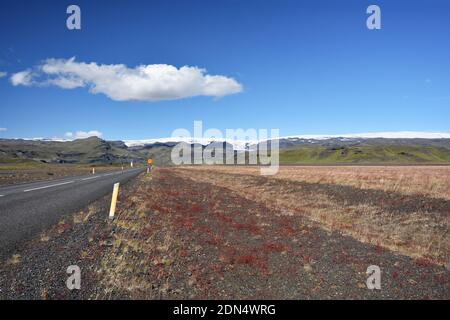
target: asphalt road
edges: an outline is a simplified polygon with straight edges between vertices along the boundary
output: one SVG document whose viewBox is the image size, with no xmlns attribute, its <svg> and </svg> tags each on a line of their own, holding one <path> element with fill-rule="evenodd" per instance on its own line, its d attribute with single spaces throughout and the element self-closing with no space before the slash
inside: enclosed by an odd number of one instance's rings
<svg viewBox="0 0 450 320">
<path fill-rule="evenodd" d="M 0 187 L 0 259 L 12 253 L 25 241 L 58 222 L 62 216 L 81 210 L 95 200 L 112 192 L 113 184 L 117 182 L 123 184 L 132 179 L 145 170 L 143 167 L 124 171 L 83 176 L 71 177 L 49 181 L 44 181 Z"/>
</svg>

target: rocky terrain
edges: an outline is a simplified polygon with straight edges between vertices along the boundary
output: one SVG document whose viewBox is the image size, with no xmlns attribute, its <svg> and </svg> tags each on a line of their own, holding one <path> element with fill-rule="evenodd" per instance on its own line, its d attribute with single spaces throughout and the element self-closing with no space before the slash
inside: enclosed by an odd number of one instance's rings
<svg viewBox="0 0 450 320">
<path fill-rule="evenodd" d="M 320 183 L 296 183 L 283 178 L 269 179 L 247 174 L 195 169 L 158 168 L 150 175 L 144 175 L 121 191 L 115 221 L 107 220 L 109 197 L 101 199 L 84 210 L 65 218 L 0 263 L 0 299 L 261 299 L 449 299 L 448 240 L 448 200 L 436 200 L 425 196 L 412 198 L 402 191 L 393 194 Z M 66 286 L 68 265 L 79 265 L 82 273 L 81 289 L 70 291 Z M 368 290 L 366 268 L 375 264 L 381 268 L 381 290 Z M 403 227 L 396 231 L 395 224 Z M 366 211 L 373 207 L 376 212 Z M 360 216 L 364 219 L 350 219 Z"/>
</svg>

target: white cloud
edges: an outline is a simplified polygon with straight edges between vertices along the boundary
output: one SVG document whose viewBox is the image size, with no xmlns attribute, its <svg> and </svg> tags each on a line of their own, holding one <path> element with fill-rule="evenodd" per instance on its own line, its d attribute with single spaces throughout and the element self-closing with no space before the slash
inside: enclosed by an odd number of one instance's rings
<svg viewBox="0 0 450 320">
<path fill-rule="evenodd" d="M 7 76 L 7 72 L 0 71 L 0 78 L 5 77 Z"/>
<path fill-rule="evenodd" d="M 232 78 L 220 75 L 212 75 L 206 74 L 206 70 L 197 67 L 185 66 L 178 68 L 171 65 L 162 64 L 142 65 L 130 68 L 123 64 L 107 65 L 100 65 L 94 62 L 90 63 L 78 62 L 72 59 L 48 59 L 42 64 L 36 67 L 35 73 L 27 70 L 14 74 L 11 78 L 13 85 L 52 85 L 67 89 L 72 89 L 82 87 L 88 87 L 91 93 L 102 93 L 114 100 L 121 101 L 153 101 L 178 99 L 196 96 L 205 96 L 220 97 L 241 92 L 243 86 Z"/>
<path fill-rule="evenodd" d="M 6 132 L 7 130 L 7 128 L 4 128 L 0 127 L 0 132 Z"/>
<path fill-rule="evenodd" d="M 86 138 L 95 136 L 100 138 L 103 135 L 102 132 L 100 132 L 96 130 L 86 132 L 84 131 L 68 132 L 65 133 L 66 138 L 73 140 L 76 139 L 84 139 Z"/>
<path fill-rule="evenodd" d="M 23 71 L 13 74 L 10 79 L 12 84 L 15 86 L 21 85 L 26 86 L 30 86 L 34 84 L 33 79 L 33 75 L 31 71 L 30 70 L 27 70 Z"/>
</svg>

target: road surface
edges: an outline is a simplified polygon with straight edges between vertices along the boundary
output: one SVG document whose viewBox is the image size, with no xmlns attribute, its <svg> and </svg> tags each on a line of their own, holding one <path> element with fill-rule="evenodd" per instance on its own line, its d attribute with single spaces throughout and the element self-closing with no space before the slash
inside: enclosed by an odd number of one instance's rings
<svg viewBox="0 0 450 320">
<path fill-rule="evenodd" d="M 44 181 L 0 187 L 0 259 L 13 253 L 21 244 L 59 221 L 62 216 L 81 210 L 93 201 L 112 192 L 113 184 L 117 182 L 123 184 L 132 179 L 145 170 L 144 167 L 130 170 L 83 176 L 71 177 L 49 181 Z"/>
</svg>

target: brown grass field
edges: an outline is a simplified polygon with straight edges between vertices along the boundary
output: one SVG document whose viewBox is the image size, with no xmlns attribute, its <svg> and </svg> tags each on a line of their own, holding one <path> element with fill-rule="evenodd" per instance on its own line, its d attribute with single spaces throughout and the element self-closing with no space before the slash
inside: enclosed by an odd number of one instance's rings
<svg viewBox="0 0 450 320">
<path fill-rule="evenodd" d="M 271 178 L 274 178 L 324 184 L 335 184 L 349 186 L 364 189 L 380 190 L 388 192 L 393 192 L 411 195 L 419 195 L 450 200 L 450 166 L 281 166 L 279 172 Z M 214 166 L 213 170 L 219 172 L 239 174 L 246 174 L 259 175 L 260 171 L 259 167 L 241 166 Z M 189 167 L 192 169 L 204 170 L 206 167 Z"/>
<path fill-rule="evenodd" d="M 377 244 L 413 257 L 426 257 L 438 263 L 450 263 L 450 236 L 449 232 L 450 220 L 450 166 L 409 166 L 405 167 L 379 166 L 313 166 L 303 167 L 297 166 L 281 167 L 276 175 L 265 178 L 259 176 L 260 170 L 256 167 L 244 167 L 218 166 L 213 168 L 192 167 L 182 172 L 184 176 L 188 176 L 199 181 L 209 181 L 216 185 L 224 186 L 241 193 L 246 197 L 260 201 L 271 207 L 302 214 L 332 230 L 338 230 L 364 242 Z M 189 170 L 199 170 L 201 174 L 190 175 Z"/>
</svg>

